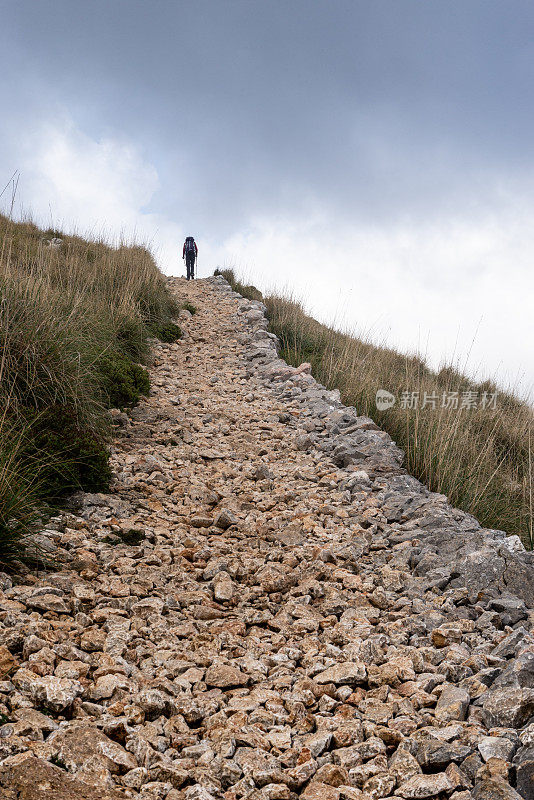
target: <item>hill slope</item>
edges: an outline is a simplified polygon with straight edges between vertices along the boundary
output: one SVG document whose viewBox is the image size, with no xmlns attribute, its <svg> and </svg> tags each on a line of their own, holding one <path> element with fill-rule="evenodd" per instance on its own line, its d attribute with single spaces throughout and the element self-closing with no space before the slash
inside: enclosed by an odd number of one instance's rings
<svg viewBox="0 0 534 800">
<path fill-rule="evenodd" d="M 34 788 L 48 780 L 56 798 L 165 798 L 169 800 L 264 800 L 447 797 L 457 800 L 530 797 L 534 752 L 529 724 L 534 716 L 534 640 L 529 631 L 534 600 L 533 558 L 514 540 L 480 528 L 476 521 L 426 490 L 400 467 L 400 452 L 386 434 L 313 380 L 306 368 L 296 370 L 279 360 L 261 306 L 237 297 L 221 279 L 189 282 L 178 279 L 169 283 L 198 308 L 193 318 L 183 311 L 184 340 L 155 346 L 151 394 L 125 418 L 114 445 L 112 493 L 78 495 L 78 511 L 62 518 L 45 533 L 63 566 L 57 573 L 39 575 L 11 588 L 5 575 L 0 596 L 0 663 L 9 680 L 0 684 L 2 710 L 0 784 L 6 797 L 38 798 Z"/>
</svg>

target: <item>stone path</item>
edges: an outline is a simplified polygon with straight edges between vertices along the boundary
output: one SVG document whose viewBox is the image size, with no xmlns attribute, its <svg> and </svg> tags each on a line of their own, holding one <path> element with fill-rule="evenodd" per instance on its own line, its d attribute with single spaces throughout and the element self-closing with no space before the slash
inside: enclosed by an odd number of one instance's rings
<svg viewBox="0 0 534 800">
<path fill-rule="evenodd" d="M 220 279 L 190 282 L 173 279 L 175 291 L 198 306 L 194 317 L 182 312 L 185 338 L 175 345 L 156 345 L 151 396 L 128 416 L 117 411 L 113 494 L 79 496 L 76 510 L 53 520 L 39 541 L 63 563 L 57 572 L 30 575 L 13 587 L 8 575 L 0 575 L 0 799 L 5 800 L 115 800 L 128 797 L 149 800 L 357 800 L 361 798 L 436 798 L 456 800 L 534 798 L 534 641 L 531 634 L 532 561 L 514 539 L 486 530 L 403 473 L 400 453 L 388 436 L 313 381 L 305 364 L 298 371 L 280 362 L 260 304 L 243 301 Z"/>
</svg>

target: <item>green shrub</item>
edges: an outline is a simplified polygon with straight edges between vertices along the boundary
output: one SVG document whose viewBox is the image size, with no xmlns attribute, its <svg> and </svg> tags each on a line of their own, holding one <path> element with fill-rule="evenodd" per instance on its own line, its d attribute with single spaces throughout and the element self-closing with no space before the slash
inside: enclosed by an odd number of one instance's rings
<svg viewBox="0 0 534 800">
<path fill-rule="evenodd" d="M 106 405 L 111 408 L 125 408 L 130 407 L 138 403 L 141 395 L 148 395 L 150 387 L 149 375 L 146 369 L 134 362 L 126 355 L 118 350 L 110 350 L 100 357 L 97 363 L 98 370 L 100 375 L 102 391 Z"/>
<path fill-rule="evenodd" d="M 109 455 L 105 442 L 92 431 L 80 427 L 73 409 L 58 405 L 38 414 L 33 414 L 33 419 L 25 440 L 24 449 L 24 459 L 27 464 L 34 463 L 38 478 L 35 493 L 51 502 L 57 502 L 62 498 L 79 490 L 90 492 L 105 492 L 109 490 L 111 471 L 108 463 Z M 30 418 L 32 413 L 27 411 L 26 417 Z M 45 453 L 47 460 L 42 460 Z"/>
<path fill-rule="evenodd" d="M 182 331 L 180 327 L 174 323 L 169 322 L 158 324 L 153 324 L 149 326 L 150 333 L 164 343 L 173 343 L 182 337 Z"/>
<path fill-rule="evenodd" d="M 182 309 L 189 311 L 192 315 L 196 314 L 197 313 L 197 309 L 195 305 L 189 301 L 186 301 L 181 304 Z"/>
</svg>

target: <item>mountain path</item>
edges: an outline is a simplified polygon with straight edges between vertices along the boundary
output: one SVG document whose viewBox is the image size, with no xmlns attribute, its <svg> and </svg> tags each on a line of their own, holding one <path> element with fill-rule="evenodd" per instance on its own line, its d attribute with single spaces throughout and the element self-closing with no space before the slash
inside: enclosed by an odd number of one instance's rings
<svg viewBox="0 0 534 800">
<path fill-rule="evenodd" d="M 41 539 L 63 564 L 57 572 L 30 574 L 15 586 L 7 575 L 0 576 L 0 797 L 6 800 L 143 798 L 147 800 L 358 800 L 362 798 L 449 798 L 453 800 L 534 798 L 534 643 L 529 630 L 533 615 L 520 597 L 500 590 L 479 590 L 434 559 L 421 566 L 420 532 L 403 510 L 385 513 L 391 486 L 409 486 L 392 440 L 313 381 L 305 364 L 298 370 L 283 366 L 273 355 L 274 339 L 266 332 L 262 306 L 235 295 L 222 280 L 168 280 L 180 298 L 196 305 L 197 313 L 180 312 L 185 337 L 174 345 L 155 344 L 151 395 L 128 415 L 116 411 L 112 493 L 79 496 L 77 509 L 53 519 Z M 344 440 L 334 451 L 327 444 L 343 430 L 367 436 L 369 451 L 356 457 Z M 426 493 L 424 503 L 404 490 L 406 508 L 427 504 L 445 515 L 446 499 Z M 513 548 L 498 557 L 511 564 Z"/>
</svg>

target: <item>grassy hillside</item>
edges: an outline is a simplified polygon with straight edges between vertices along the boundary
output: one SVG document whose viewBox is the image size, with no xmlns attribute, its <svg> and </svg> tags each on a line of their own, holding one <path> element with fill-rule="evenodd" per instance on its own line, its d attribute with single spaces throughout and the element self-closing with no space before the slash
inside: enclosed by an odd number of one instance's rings
<svg viewBox="0 0 534 800">
<path fill-rule="evenodd" d="M 336 331 L 318 322 L 306 314 L 301 303 L 275 295 L 263 299 L 267 306 L 271 330 L 279 336 L 283 346 L 282 357 L 294 366 L 306 361 L 311 362 L 314 376 L 329 388 L 339 387 L 344 403 L 355 406 L 360 413 L 372 417 L 406 452 L 405 467 L 433 490 L 447 495 L 452 504 L 476 516 L 483 525 L 518 534 L 529 549 L 533 543 L 533 469 L 534 421 L 532 408 L 509 393 L 499 392 L 491 382 L 476 383 L 449 366 L 436 372 L 429 369 L 421 358 L 405 355 Z M 397 403 L 383 412 L 377 409 L 375 400 L 378 389 L 386 389 L 397 397 Z M 236 289 L 252 299 L 261 299 L 257 289 L 241 285 L 230 269 L 222 273 Z M 417 392 L 417 408 L 401 408 L 402 392 Z M 476 408 L 461 407 L 462 403 L 469 405 L 469 398 L 476 399 Z M 422 407 L 426 392 L 427 406 Z"/>
<path fill-rule="evenodd" d="M 150 253 L 142 247 L 113 246 L 50 230 L 44 232 L 30 222 L 15 223 L 0 214 L 0 561 L 4 562 L 20 554 L 21 542 L 39 517 L 44 504 L 56 504 L 74 490 L 107 491 L 110 479 L 107 445 L 110 435 L 111 420 L 107 408 L 132 406 L 149 388 L 148 374 L 142 365 L 148 355 L 147 337 L 154 336 L 173 341 L 180 333 L 171 320 L 177 308 Z"/>
</svg>

